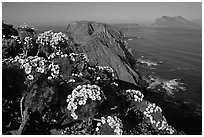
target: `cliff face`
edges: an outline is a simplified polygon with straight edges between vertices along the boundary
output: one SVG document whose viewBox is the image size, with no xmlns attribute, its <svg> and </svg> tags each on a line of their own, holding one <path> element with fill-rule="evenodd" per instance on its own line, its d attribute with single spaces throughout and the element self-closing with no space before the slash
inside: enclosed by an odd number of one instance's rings
<svg viewBox="0 0 204 137">
<path fill-rule="evenodd" d="M 180 16 L 173 17 L 163 16 L 160 18 L 156 19 L 156 21 L 151 25 L 154 27 L 168 27 L 183 28 L 200 28 L 202 27 L 198 24 L 190 21 Z"/>
<path fill-rule="evenodd" d="M 108 25 L 101 23 L 85 21 L 80 21 L 78 22 L 74 22 L 70 24 L 69 25 L 66 31 L 68 35 L 70 35 L 79 46 L 82 51 L 86 53 L 91 62 L 95 65 L 106 66 L 113 68 L 117 75 L 118 79 L 138 85 L 139 85 L 140 81 L 141 81 L 138 74 L 133 70 L 134 66 L 134 59 L 130 49 L 129 49 L 122 33 L 122 32 Z"/>
</svg>

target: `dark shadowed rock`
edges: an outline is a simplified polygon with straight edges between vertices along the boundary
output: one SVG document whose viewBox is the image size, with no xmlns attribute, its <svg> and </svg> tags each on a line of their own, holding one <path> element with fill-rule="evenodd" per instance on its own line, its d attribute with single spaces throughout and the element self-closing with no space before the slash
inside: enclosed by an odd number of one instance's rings
<svg viewBox="0 0 204 137">
<path fill-rule="evenodd" d="M 2 33 L 4 36 L 4 37 L 8 38 L 12 36 L 12 35 L 15 36 L 19 36 L 22 41 L 25 37 L 31 37 L 33 38 L 37 36 L 35 31 L 34 28 L 29 27 L 27 24 L 22 25 L 17 27 L 18 26 L 12 26 L 14 25 L 2 23 Z"/>
<path fill-rule="evenodd" d="M 10 37 L 11 35 L 18 36 L 18 34 L 17 30 L 13 28 L 13 25 L 7 24 L 2 23 L 2 34 L 6 37 Z"/>
<path fill-rule="evenodd" d="M 134 59 L 130 48 L 128 48 L 127 43 L 124 38 L 124 36 L 122 32 L 115 28 L 111 26 L 101 23 L 85 21 L 81 21 L 77 22 L 74 22 L 68 25 L 68 27 L 66 31 L 69 36 L 73 37 L 74 41 L 79 45 L 80 45 L 80 49 L 87 54 L 90 60 L 90 62 L 96 65 L 104 66 L 108 66 L 113 68 L 117 75 L 118 79 L 139 85 L 140 81 L 139 75 L 133 70 L 134 66 Z"/>
</svg>

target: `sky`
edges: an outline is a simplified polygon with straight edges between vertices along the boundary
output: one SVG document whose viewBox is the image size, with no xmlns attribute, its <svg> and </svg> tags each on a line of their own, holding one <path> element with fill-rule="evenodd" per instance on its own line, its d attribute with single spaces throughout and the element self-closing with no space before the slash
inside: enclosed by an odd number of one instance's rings
<svg viewBox="0 0 204 137">
<path fill-rule="evenodd" d="M 2 18 L 4 22 L 16 25 L 20 25 L 24 23 L 37 27 L 42 26 L 50 26 L 54 27 L 59 26 L 65 26 L 73 21 L 86 20 L 90 20 L 99 22 L 110 23 L 130 23 L 149 24 L 153 23 L 155 19 L 164 16 L 181 16 L 189 20 L 196 19 L 202 20 L 202 2 L 143 2 L 145 3 L 139 2 L 111 2 L 113 3 L 107 2 L 75 2 L 77 3 L 71 2 L 39 2 L 2 2 Z"/>
</svg>

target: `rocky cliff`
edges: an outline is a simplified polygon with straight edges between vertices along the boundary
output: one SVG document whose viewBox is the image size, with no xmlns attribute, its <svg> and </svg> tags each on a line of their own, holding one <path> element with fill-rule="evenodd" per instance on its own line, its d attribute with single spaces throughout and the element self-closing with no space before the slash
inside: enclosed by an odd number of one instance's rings
<svg viewBox="0 0 204 137">
<path fill-rule="evenodd" d="M 68 25 L 67 32 L 74 40 L 79 46 L 82 51 L 87 54 L 89 58 L 91 63 L 96 64 L 94 65 L 108 66 L 113 68 L 117 75 L 118 79 L 138 85 L 141 83 L 141 79 L 140 79 L 138 74 L 133 69 L 135 64 L 133 56 L 131 52 L 131 49 L 129 48 L 127 43 L 122 32 L 108 25 L 101 23 L 85 21 L 81 21 L 77 22 L 74 22 Z"/>
</svg>

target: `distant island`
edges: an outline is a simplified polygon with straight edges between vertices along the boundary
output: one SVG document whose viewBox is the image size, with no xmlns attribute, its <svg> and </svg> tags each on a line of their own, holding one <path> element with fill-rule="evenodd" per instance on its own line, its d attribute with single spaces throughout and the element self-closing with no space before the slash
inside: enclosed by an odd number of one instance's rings
<svg viewBox="0 0 204 137">
<path fill-rule="evenodd" d="M 153 24 L 150 26 L 154 27 L 158 27 L 173 28 L 197 28 L 197 29 L 201 28 L 201 25 L 197 23 L 190 21 L 180 16 L 171 17 L 167 16 L 162 16 L 161 18 L 157 18 Z"/>
</svg>

